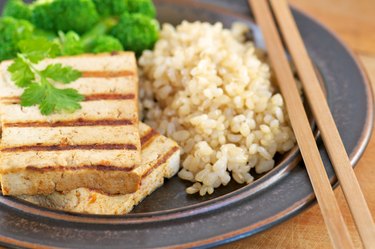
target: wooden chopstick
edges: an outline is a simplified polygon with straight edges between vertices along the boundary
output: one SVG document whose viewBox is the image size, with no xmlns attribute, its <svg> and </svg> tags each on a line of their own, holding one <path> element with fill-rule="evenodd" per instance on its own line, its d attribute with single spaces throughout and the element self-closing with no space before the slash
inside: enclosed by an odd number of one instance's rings
<svg viewBox="0 0 375 249">
<path fill-rule="evenodd" d="M 272 16 L 271 10 L 267 0 L 248 0 L 253 12 L 256 20 L 262 31 L 266 43 L 267 51 L 278 80 L 279 87 L 283 96 L 292 126 L 294 132 L 308 173 L 327 228 L 334 247 L 337 249 L 354 248 L 354 246 L 343 218 L 327 175 L 306 113 L 298 90 L 297 85 L 284 50 L 281 39 L 278 34 L 277 28 Z"/>
<path fill-rule="evenodd" d="M 304 90 L 321 134 L 326 148 L 347 201 L 365 248 L 375 248 L 375 227 L 373 219 L 352 167 L 339 133 L 322 90 L 317 76 L 302 39 L 287 3 L 285 0 L 271 0 L 271 6 L 275 15 L 288 48 L 291 54 L 302 82 Z"/>
</svg>

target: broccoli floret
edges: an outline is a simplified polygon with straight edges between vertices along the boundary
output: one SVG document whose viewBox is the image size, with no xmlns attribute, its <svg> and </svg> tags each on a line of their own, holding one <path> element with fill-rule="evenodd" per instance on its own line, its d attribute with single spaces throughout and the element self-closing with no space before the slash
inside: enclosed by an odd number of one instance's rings
<svg viewBox="0 0 375 249">
<path fill-rule="evenodd" d="M 141 55 L 142 52 L 147 49 L 152 49 L 155 43 L 158 39 L 159 33 L 159 23 L 155 20 L 141 14 L 132 14 L 124 13 L 121 17 L 119 23 L 112 29 L 111 34 L 115 37 L 120 40 L 125 50 L 135 51 L 137 55 Z"/>
<path fill-rule="evenodd" d="M 124 13 L 128 11 L 128 4 L 127 0 L 93 0 L 96 6 L 97 10 L 100 15 L 105 17 L 112 16 L 119 16 Z"/>
<path fill-rule="evenodd" d="M 7 16 L 16 18 L 17 19 L 22 19 L 30 21 L 31 19 L 31 10 L 30 6 L 23 2 L 23 0 L 8 0 L 4 7 L 3 12 L 3 16 Z"/>
<path fill-rule="evenodd" d="M 80 37 L 77 33 L 71 31 L 65 34 L 63 32 L 59 32 L 59 37 L 60 37 L 58 41 L 61 45 L 62 55 L 68 55 L 81 54 L 85 52 L 96 53 L 112 52 L 117 51 L 122 51 L 123 47 L 120 41 L 114 37 L 105 34 L 118 22 L 112 18 L 106 18 L 101 21 L 95 26 L 91 30 Z"/>
<path fill-rule="evenodd" d="M 61 49 L 61 55 L 75 55 L 82 54 L 86 51 L 82 43 L 80 36 L 76 33 L 72 31 L 70 31 L 65 34 L 63 32 L 59 32 L 59 37 L 58 41 L 60 45 Z"/>
<path fill-rule="evenodd" d="M 151 17 L 151 18 L 155 18 L 156 14 L 156 9 L 154 5 L 152 0 L 128 0 L 128 12 L 133 13 L 138 13 Z"/>
<path fill-rule="evenodd" d="M 120 41 L 117 39 L 111 36 L 106 36 L 101 36 L 96 39 L 91 45 L 90 48 L 90 52 L 96 53 L 113 52 L 118 51 L 122 51 L 123 49 L 123 47 Z"/>
<path fill-rule="evenodd" d="M 55 0 L 52 4 L 52 11 L 55 15 L 56 13 L 55 20 L 57 30 L 60 30 L 65 32 L 73 30 L 81 34 L 89 30 L 94 25 L 99 21 L 99 16 L 96 10 L 94 3 L 90 0 Z"/>
<path fill-rule="evenodd" d="M 32 20 L 35 25 L 39 28 L 47 30 L 56 32 L 60 31 L 67 32 L 72 30 L 80 34 L 81 34 L 87 31 L 99 21 L 99 16 L 97 12 L 94 4 L 92 0 L 52 0 L 46 1 L 36 2 L 32 13 Z"/>
<path fill-rule="evenodd" d="M 96 6 L 97 10 L 100 15 L 105 17 L 112 16 L 119 16 L 125 12 L 134 13 L 138 13 L 146 15 L 153 18 L 156 16 L 156 10 L 152 0 L 93 0 Z"/>
<path fill-rule="evenodd" d="M 53 15 L 51 12 L 51 7 L 52 1 L 47 1 L 37 0 L 33 5 L 32 13 L 31 18 L 32 23 L 38 28 L 44 30 L 51 32 L 55 32 L 55 20 Z"/>
<path fill-rule="evenodd" d="M 0 61 L 8 59 L 11 59 L 15 57 L 18 51 L 18 43 L 22 40 L 29 38 L 33 35 L 34 28 L 32 24 L 25 20 L 18 20 L 11 17 L 4 17 L 0 19 Z"/>
</svg>

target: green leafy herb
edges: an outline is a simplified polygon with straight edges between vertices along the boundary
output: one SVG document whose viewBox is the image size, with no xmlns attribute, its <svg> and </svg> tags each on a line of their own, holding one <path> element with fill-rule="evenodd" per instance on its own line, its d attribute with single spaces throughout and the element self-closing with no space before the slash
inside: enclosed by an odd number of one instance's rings
<svg viewBox="0 0 375 249">
<path fill-rule="evenodd" d="M 17 54 L 17 57 L 8 69 L 11 74 L 12 79 L 18 87 L 26 88 L 21 96 L 21 106 L 28 107 L 38 105 L 40 110 L 43 115 L 49 115 L 58 112 L 73 112 L 81 108 L 80 102 L 85 98 L 76 90 L 68 88 L 64 89 L 58 88 L 58 84 L 68 84 L 76 80 L 81 77 L 81 73 L 73 68 L 59 64 L 52 64 L 43 69 L 38 69 L 38 63 L 45 58 L 53 58 L 62 53 L 59 44 L 44 38 L 37 37 L 19 42 L 19 48 L 21 53 Z"/>
<path fill-rule="evenodd" d="M 43 86 L 40 85 L 35 83 L 32 83 L 27 87 L 21 97 L 21 105 L 25 107 L 29 107 L 35 105 L 39 105 L 43 99 L 44 97 L 44 91 Z"/>
<path fill-rule="evenodd" d="M 43 115 L 49 115 L 56 112 L 61 112 L 63 111 L 71 113 L 82 107 L 79 102 L 83 100 L 83 96 L 78 93 L 75 89 L 59 89 L 50 84 L 48 85 L 42 86 L 37 89 L 31 90 L 36 92 L 33 93 L 37 95 L 44 94 L 44 98 L 38 103 L 40 110 Z M 33 98 L 21 97 L 21 102 L 29 103 L 36 99 Z"/>
<path fill-rule="evenodd" d="M 35 76 L 33 72 L 25 61 L 20 55 L 20 57 L 16 59 L 13 63 L 8 69 L 9 72 L 11 72 L 11 78 L 15 83 L 18 87 L 26 87 L 32 83 L 35 79 Z"/>
<path fill-rule="evenodd" d="M 28 59 L 33 63 L 37 63 L 43 59 L 46 58 L 54 58 L 60 54 L 61 54 L 61 51 L 58 43 L 51 41 L 44 37 L 33 37 L 33 38 L 20 41 L 18 45 L 20 50 L 22 54 L 26 55 L 27 59 Z"/>
<path fill-rule="evenodd" d="M 81 73 L 75 70 L 74 69 L 73 71 L 71 67 L 66 67 L 61 64 L 52 64 L 42 71 L 41 70 L 41 74 L 45 77 L 54 81 L 59 82 L 66 84 L 68 84 L 75 80 L 81 76 Z"/>
</svg>

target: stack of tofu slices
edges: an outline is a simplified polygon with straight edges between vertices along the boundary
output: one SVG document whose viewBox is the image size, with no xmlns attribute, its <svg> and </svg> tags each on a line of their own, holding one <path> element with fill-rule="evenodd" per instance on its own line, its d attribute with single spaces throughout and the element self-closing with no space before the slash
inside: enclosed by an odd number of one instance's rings
<svg viewBox="0 0 375 249">
<path fill-rule="evenodd" d="M 82 108 L 74 113 L 65 113 L 43 116 L 37 107 L 21 107 L 19 103 L 23 89 L 17 88 L 11 80 L 7 69 L 12 62 L 3 62 L 0 66 L 0 107 L 2 132 L 0 148 L 0 165 L 1 187 L 3 195 L 11 195 L 44 207 L 59 209 L 64 211 L 94 214 L 126 214 L 144 198 L 164 183 L 164 178 L 169 178 L 176 174 L 179 168 L 180 154 L 178 145 L 173 141 L 159 134 L 145 124 L 138 122 L 138 80 L 135 54 L 128 52 L 113 54 L 87 55 L 75 57 L 64 57 L 43 61 L 41 67 L 53 63 L 60 63 L 71 67 L 82 72 L 82 78 L 66 86 L 58 86 L 77 89 L 86 99 L 81 103 Z"/>
</svg>

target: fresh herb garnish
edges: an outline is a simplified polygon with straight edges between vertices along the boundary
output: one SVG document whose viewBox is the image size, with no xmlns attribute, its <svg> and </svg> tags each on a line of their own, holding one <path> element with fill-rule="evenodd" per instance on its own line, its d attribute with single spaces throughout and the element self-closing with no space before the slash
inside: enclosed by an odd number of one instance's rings
<svg viewBox="0 0 375 249">
<path fill-rule="evenodd" d="M 19 47 L 21 53 L 18 53 L 16 58 L 8 70 L 11 74 L 11 77 L 17 86 L 25 89 L 21 97 L 21 106 L 27 107 L 37 105 L 43 115 L 49 115 L 58 112 L 73 112 L 81 108 L 80 102 L 85 98 L 76 90 L 68 88 L 64 89 L 58 88 L 58 84 L 68 84 L 76 80 L 81 77 L 81 73 L 73 68 L 59 64 L 53 64 L 49 65 L 44 69 L 38 69 L 38 63 L 42 60 L 48 58 L 53 58 L 61 54 L 61 47 L 56 43 L 45 38 L 39 37 L 20 42 Z"/>
</svg>

